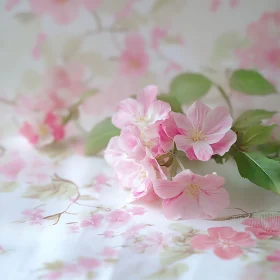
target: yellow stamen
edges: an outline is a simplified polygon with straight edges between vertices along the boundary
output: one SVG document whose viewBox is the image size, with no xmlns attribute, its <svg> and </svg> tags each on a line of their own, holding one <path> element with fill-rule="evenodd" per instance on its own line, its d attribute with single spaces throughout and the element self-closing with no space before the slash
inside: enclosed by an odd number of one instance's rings
<svg viewBox="0 0 280 280">
<path fill-rule="evenodd" d="M 197 198 L 197 197 L 199 193 L 200 189 L 199 185 L 195 184 L 190 184 L 185 191 L 186 196 L 187 195 L 190 195 L 193 199 Z"/>
</svg>

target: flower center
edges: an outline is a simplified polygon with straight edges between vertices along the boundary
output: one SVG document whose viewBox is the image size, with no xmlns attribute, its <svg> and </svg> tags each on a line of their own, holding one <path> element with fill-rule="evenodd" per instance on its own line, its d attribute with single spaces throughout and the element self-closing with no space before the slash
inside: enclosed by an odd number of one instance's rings
<svg viewBox="0 0 280 280">
<path fill-rule="evenodd" d="M 138 175 L 139 179 L 143 179 L 147 178 L 147 174 L 145 170 L 141 169 L 139 173 L 139 177 Z"/>
<path fill-rule="evenodd" d="M 227 248 L 233 245 L 233 243 L 231 241 L 222 239 L 218 239 L 218 241 L 220 245 L 223 249 L 229 249 Z"/>
<path fill-rule="evenodd" d="M 47 125 L 45 124 L 41 124 L 39 128 L 39 135 L 42 137 L 44 137 L 48 135 L 49 133 L 49 129 Z"/>
<path fill-rule="evenodd" d="M 206 140 L 207 138 L 203 133 L 200 129 L 200 131 L 195 129 L 194 129 L 190 131 L 190 134 L 193 141 L 196 142 L 203 140 Z"/>
<path fill-rule="evenodd" d="M 146 124 L 147 124 L 149 119 L 148 118 L 147 116 L 138 116 L 137 118 L 136 116 L 136 122 L 139 124 L 143 124 L 141 125 Z"/>
<path fill-rule="evenodd" d="M 199 185 L 195 184 L 190 184 L 185 191 L 185 194 L 188 195 L 189 195 L 194 199 L 198 196 L 200 189 Z"/>
<path fill-rule="evenodd" d="M 140 67 L 141 63 L 137 57 L 136 58 L 132 58 L 129 60 L 129 64 L 130 64 L 132 68 L 136 68 L 136 69 Z"/>
</svg>

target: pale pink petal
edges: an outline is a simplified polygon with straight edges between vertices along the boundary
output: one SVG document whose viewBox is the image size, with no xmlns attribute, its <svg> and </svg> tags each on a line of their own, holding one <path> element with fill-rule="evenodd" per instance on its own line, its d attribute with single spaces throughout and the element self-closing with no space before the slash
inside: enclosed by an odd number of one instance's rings
<svg viewBox="0 0 280 280">
<path fill-rule="evenodd" d="M 208 174 L 204 176 L 196 175 L 196 176 L 193 181 L 195 184 L 199 185 L 202 190 L 207 192 L 208 191 L 216 190 L 223 186 L 225 184 L 225 180 L 223 177 L 215 175 L 216 174 Z"/>
<path fill-rule="evenodd" d="M 173 139 L 168 136 L 163 128 L 162 123 L 158 128 L 158 132 L 160 148 L 161 149 L 165 152 L 166 152 L 170 151 L 173 147 L 174 146 L 174 142 Z"/>
<path fill-rule="evenodd" d="M 165 120 L 164 121 L 162 124 L 163 129 L 167 135 L 168 136 L 171 138 L 173 138 L 177 135 L 180 134 L 178 130 L 177 126 L 174 120 L 173 113 L 172 111 L 169 115 L 169 118 Z"/>
<path fill-rule="evenodd" d="M 216 108 L 209 112 L 206 117 L 203 124 L 203 131 L 205 135 L 218 134 L 224 134 L 229 131 L 232 125 L 232 118 L 229 114 L 229 112 L 227 108 L 221 107 L 216 107 Z"/>
<path fill-rule="evenodd" d="M 190 160 L 198 160 L 197 156 L 195 155 L 194 150 L 192 146 L 189 146 L 185 151 L 187 155 Z"/>
<path fill-rule="evenodd" d="M 272 255 L 267 256 L 267 260 L 274 262 L 280 262 L 280 250 L 276 250 Z"/>
<path fill-rule="evenodd" d="M 207 250 L 213 248 L 217 245 L 217 240 L 214 238 L 210 236 L 202 234 L 200 234 L 193 237 L 190 242 L 191 246 L 195 249 L 202 250 Z"/>
<path fill-rule="evenodd" d="M 176 144 L 178 150 L 181 150 L 185 152 L 189 150 L 189 149 L 193 143 L 192 139 L 187 136 L 183 135 L 176 135 L 174 138 L 174 140 Z"/>
<path fill-rule="evenodd" d="M 227 152 L 228 152 L 231 146 L 236 142 L 237 138 L 237 137 L 236 133 L 231 130 L 225 134 L 225 135 L 219 142 L 212 144 L 211 145 L 214 154 L 218 154 L 222 156 Z"/>
<path fill-rule="evenodd" d="M 187 195 L 184 192 L 182 193 L 176 197 L 169 199 L 164 200 L 162 204 L 162 211 L 166 218 L 170 219 L 171 220 L 178 220 L 179 218 L 186 219 L 191 219 L 200 218 L 201 212 L 201 211 L 196 200 Z"/>
<path fill-rule="evenodd" d="M 104 152 L 104 156 L 105 160 L 108 164 L 112 166 L 117 162 L 126 158 L 127 158 L 127 156 L 119 147 L 118 141 L 119 137 L 117 136 L 111 138 Z"/>
<path fill-rule="evenodd" d="M 207 229 L 209 236 L 210 236 L 217 239 L 226 239 L 226 240 L 234 237 L 237 232 L 235 231 L 230 227 L 216 227 L 214 228 L 208 228 L 208 231 Z"/>
<path fill-rule="evenodd" d="M 186 186 L 179 183 L 173 181 L 165 180 L 156 180 L 153 185 L 155 193 L 160 197 L 163 199 L 167 199 L 172 198 L 178 196 L 184 189 L 185 187 Z"/>
<path fill-rule="evenodd" d="M 229 239 L 230 240 L 233 242 L 234 242 L 235 245 L 245 248 L 254 246 L 256 243 L 256 241 L 252 239 L 249 233 L 245 232 L 237 232 L 234 237 Z"/>
<path fill-rule="evenodd" d="M 22 127 L 21 126 L 19 133 L 20 131 L 20 134 L 24 136 L 24 137 L 28 139 L 28 141 L 32 144 L 37 144 L 37 143 L 39 140 L 39 135 L 35 132 L 33 128 L 30 124 L 25 122 Z"/>
<path fill-rule="evenodd" d="M 123 128 L 127 127 L 129 125 L 134 124 L 134 116 L 138 113 L 139 109 L 139 106 L 137 101 L 133 99 L 129 98 L 128 99 L 122 100 L 119 105 L 117 109 L 117 113 L 113 115 L 112 119 L 112 123 L 117 127 L 122 129 Z"/>
<path fill-rule="evenodd" d="M 157 100 L 150 105 L 147 112 L 147 115 L 150 121 L 150 124 L 152 124 L 158 121 L 167 119 L 171 110 L 171 108 L 169 104 L 163 101 Z"/>
<path fill-rule="evenodd" d="M 271 237 L 272 235 L 271 233 L 267 232 L 260 228 L 248 227 L 246 227 L 245 230 L 252 233 L 259 239 L 267 239 Z M 280 236 L 280 233 L 279 234 Z"/>
<path fill-rule="evenodd" d="M 92 11 L 96 9 L 102 2 L 102 0 L 82 0 L 81 3 L 82 1 L 84 5 L 87 10 Z"/>
<path fill-rule="evenodd" d="M 210 145 L 206 143 L 202 142 L 194 142 L 193 146 L 194 152 L 198 160 L 204 161 L 208 161 L 212 156 L 213 155 L 213 151 Z"/>
<path fill-rule="evenodd" d="M 242 223 L 243 224 L 251 227 L 260 228 L 264 228 L 264 225 L 262 220 L 258 218 L 249 218 L 245 219 Z"/>
<path fill-rule="evenodd" d="M 171 115 L 174 119 L 175 123 L 176 123 L 177 127 L 183 129 L 184 131 L 188 131 L 188 130 L 192 129 L 192 126 L 190 122 L 186 116 L 180 113 L 176 113 L 172 112 Z"/>
<path fill-rule="evenodd" d="M 221 214 L 224 209 L 229 206 L 230 202 L 229 199 L 229 195 L 228 193 L 225 189 L 221 188 L 220 189 L 208 192 L 200 191 L 199 194 L 199 205 L 205 214 L 209 215 L 212 218 L 216 218 L 220 214 Z"/>
<path fill-rule="evenodd" d="M 157 95 L 158 89 L 156 86 L 152 85 L 150 85 L 141 90 L 140 92 L 137 96 L 137 101 L 142 104 L 144 108 L 144 112 L 147 112 L 152 103 L 156 101 L 156 97 Z"/>
<path fill-rule="evenodd" d="M 200 130 L 202 130 L 203 123 L 207 115 L 210 111 L 210 108 L 204 104 L 200 101 L 196 101 L 188 108 L 187 113 L 187 117 L 193 128 Z"/>
<path fill-rule="evenodd" d="M 232 247 L 233 246 L 227 247 L 219 247 L 221 246 L 214 248 L 214 253 L 221 258 L 226 260 L 230 260 L 235 258 L 241 256 L 243 253 L 242 249 L 236 246 Z"/>
</svg>

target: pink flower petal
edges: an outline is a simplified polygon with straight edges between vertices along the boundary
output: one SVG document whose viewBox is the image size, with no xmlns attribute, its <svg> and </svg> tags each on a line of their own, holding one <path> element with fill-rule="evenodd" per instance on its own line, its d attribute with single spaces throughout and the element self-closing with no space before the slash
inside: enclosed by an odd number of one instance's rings
<svg viewBox="0 0 280 280">
<path fill-rule="evenodd" d="M 178 184 L 177 182 L 166 180 L 156 180 L 154 183 L 154 190 L 157 195 L 163 199 L 167 199 L 172 198 L 177 196 L 184 190 L 185 186 L 186 185 Z"/>
<path fill-rule="evenodd" d="M 230 260 L 240 256 L 243 254 L 243 250 L 236 246 L 224 247 L 219 247 L 221 246 L 214 248 L 214 253 L 221 258 L 226 260 Z"/>
<path fill-rule="evenodd" d="M 202 130 L 203 123 L 208 113 L 211 111 L 209 107 L 204 104 L 200 101 L 196 101 L 188 108 L 187 113 L 188 120 L 189 120 L 193 128 L 200 130 Z"/>
<path fill-rule="evenodd" d="M 21 127 L 19 132 L 32 144 L 36 144 L 39 140 L 39 135 L 37 134 L 36 133 L 33 128 L 30 124 L 25 122 L 22 127 Z"/>
<path fill-rule="evenodd" d="M 158 90 L 157 86 L 151 85 L 146 87 L 138 94 L 137 99 L 137 101 L 143 105 L 144 107 L 144 112 L 147 112 L 149 108 L 152 104 L 152 103 L 156 101 L 156 98 Z"/>
<path fill-rule="evenodd" d="M 176 123 L 177 127 L 183 129 L 184 131 L 188 131 L 188 130 L 192 129 L 192 126 L 190 122 L 185 115 L 184 115 L 180 113 L 176 113 L 172 112 L 171 114 L 174 119 L 175 123 Z"/>
<path fill-rule="evenodd" d="M 211 145 L 214 154 L 218 154 L 222 156 L 227 152 L 228 152 L 231 146 L 236 142 L 237 138 L 237 137 L 236 133 L 231 130 L 225 134 L 225 135 L 219 142 L 212 144 Z"/>
<path fill-rule="evenodd" d="M 182 135 L 176 135 L 174 138 L 175 144 L 176 142 L 177 149 L 182 151 L 187 152 L 191 147 L 191 146 L 193 143 L 192 138 L 191 140 L 188 136 Z"/>
<path fill-rule="evenodd" d="M 195 249 L 202 250 L 207 250 L 213 248 L 217 245 L 217 243 L 216 239 L 210 236 L 202 234 L 200 234 L 193 237 L 190 242 L 191 246 Z"/>
<path fill-rule="evenodd" d="M 168 119 L 171 109 L 170 105 L 166 102 L 158 100 L 151 104 L 148 110 L 147 115 L 148 115 L 150 124 L 156 123 L 156 121 Z"/>
<path fill-rule="evenodd" d="M 205 121 L 204 119 L 203 127 L 203 131 L 206 135 L 217 134 L 224 134 L 229 131 L 232 125 L 232 119 L 227 108 L 221 107 L 217 107 L 207 114 Z"/>
<path fill-rule="evenodd" d="M 193 146 L 194 152 L 198 160 L 204 161 L 208 161 L 212 156 L 213 155 L 213 151 L 210 145 L 206 143 L 202 142 L 194 142 Z"/>
<path fill-rule="evenodd" d="M 199 185 L 201 189 L 207 193 L 207 191 L 214 191 L 218 189 L 224 185 L 225 184 L 225 180 L 223 177 L 215 175 L 216 174 L 208 174 L 204 176 L 197 175 L 193 181 L 194 181 L 194 183 Z"/>
<path fill-rule="evenodd" d="M 209 236 L 210 236 L 217 239 L 229 239 L 234 237 L 237 232 L 235 231 L 230 227 L 217 227 L 213 228 L 208 228 L 208 231 L 207 229 Z"/>
<path fill-rule="evenodd" d="M 212 217 L 212 218 L 216 218 L 219 214 L 221 214 L 224 209 L 229 206 L 230 202 L 229 201 L 229 195 L 228 193 L 225 189 L 221 188 L 220 189 L 207 192 L 201 191 L 199 194 L 199 204 L 204 213 Z"/>
<path fill-rule="evenodd" d="M 256 241 L 252 239 L 250 234 L 246 232 L 237 232 L 234 237 L 230 239 L 235 244 L 238 246 L 245 248 L 247 247 L 251 247 L 255 245 L 256 243 Z"/>
<path fill-rule="evenodd" d="M 192 219 L 199 218 L 201 214 L 201 210 L 199 208 L 197 201 L 184 193 L 182 193 L 176 197 L 169 199 L 163 200 L 162 207 L 162 211 L 166 218 L 170 219 L 171 220 L 178 220 L 179 218 L 186 219 Z"/>
</svg>

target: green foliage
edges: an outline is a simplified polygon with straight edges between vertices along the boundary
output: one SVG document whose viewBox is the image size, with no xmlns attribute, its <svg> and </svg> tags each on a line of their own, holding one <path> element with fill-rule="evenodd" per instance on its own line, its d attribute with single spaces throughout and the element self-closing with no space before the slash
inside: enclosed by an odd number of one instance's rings
<svg viewBox="0 0 280 280">
<path fill-rule="evenodd" d="M 212 82 L 206 77 L 200 74 L 196 73 L 184 73 L 175 77 L 172 81 L 170 87 L 170 94 L 176 97 L 177 99 L 181 104 L 190 103 L 204 96 L 210 89 L 212 85 Z"/>
<path fill-rule="evenodd" d="M 250 95 L 265 95 L 275 93 L 277 93 L 277 89 L 267 80 L 258 72 L 253 70 L 238 69 L 232 73 L 230 80 L 230 87 L 236 91 Z"/>
<path fill-rule="evenodd" d="M 111 121 L 111 118 L 106 118 L 106 119 L 97 124 L 91 131 L 88 136 L 86 141 L 85 154 L 88 155 L 93 155 L 97 154 L 106 147 L 110 139 L 114 136 L 116 136 L 120 134 L 120 130 L 113 125 Z"/>
<path fill-rule="evenodd" d="M 264 188 L 272 191 L 280 195 L 280 163 L 272 159 L 266 157 L 260 153 L 254 152 L 249 153 L 241 151 L 237 151 L 234 155 L 235 160 L 237 164 L 239 172 L 242 177 L 246 178 L 252 182 Z"/>
<path fill-rule="evenodd" d="M 235 122 L 233 126 L 233 129 L 236 131 L 240 131 L 245 129 L 254 125 L 260 124 L 262 120 L 271 118 L 276 112 L 258 109 L 256 110 L 249 110 L 243 113 Z"/>
<path fill-rule="evenodd" d="M 241 143 L 242 147 L 248 147 L 254 145 L 258 145 L 263 144 L 269 141 L 272 131 L 275 126 L 274 125 L 268 126 L 259 125 L 255 125 L 250 127 L 245 131 L 245 132 L 242 138 L 242 142 Z"/>
<path fill-rule="evenodd" d="M 171 95 L 165 94 L 161 94 L 157 96 L 157 99 L 165 102 L 169 103 L 171 107 L 171 110 L 174 112 L 183 113 L 183 112 L 181 104 L 176 97 Z"/>
</svg>

